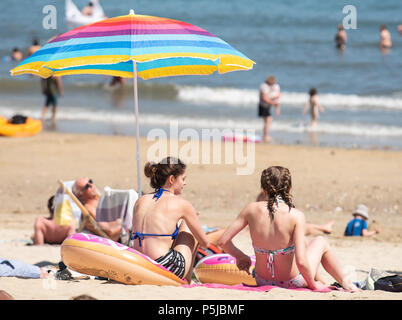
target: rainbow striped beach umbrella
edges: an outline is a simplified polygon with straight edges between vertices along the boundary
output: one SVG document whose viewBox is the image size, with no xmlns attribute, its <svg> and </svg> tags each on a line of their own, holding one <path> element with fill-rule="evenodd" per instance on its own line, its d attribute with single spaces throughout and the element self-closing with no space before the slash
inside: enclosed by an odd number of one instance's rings
<svg viewBox="0 0 402 320">
<path fill-rule="evenodd" d="M 134 100 L 136 123 L 137 161 L 138 191 L 141 195 L 139 133 L 138 96 L 137 91 L 137 77 L 148 79 L 171 76 L 192 75 L 207 75 L 215 72 L 226 73 L 231 71 L 252 69 L 254 62 L 221 39 L 199 27 L 183 22 L 166 18 L 134 14 L 132 9 L 128 15 L 111 18 L 76 28 L 54 38 L 10 71 L 12 75 L 16 75 L 28 73 L 46 78 L 52 75 L 59 76 L 78 74 L 98 74 L 134 78 Z"/>
</svg>

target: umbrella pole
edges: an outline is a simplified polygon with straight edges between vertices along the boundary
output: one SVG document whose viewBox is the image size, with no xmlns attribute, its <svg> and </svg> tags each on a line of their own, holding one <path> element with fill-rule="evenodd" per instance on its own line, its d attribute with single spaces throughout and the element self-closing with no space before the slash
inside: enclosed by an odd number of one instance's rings
<svg viewBox="0 0 402 320">
<path fill-rule="evenodd" d="M 137 76 L 137 66 L 135 61 L 133 59 L 133 80 L 134 102 L 135 111 L 136 125 L 136 149 L 137 171 L 137 177 L 138 189 L 137 191 L 139 196 L 143 195 L 142 194 L 141 178 L 140 157 L 140 143 L 139 126 L 139 122 L 138 101 L 138 97 Z"/>
</svg>

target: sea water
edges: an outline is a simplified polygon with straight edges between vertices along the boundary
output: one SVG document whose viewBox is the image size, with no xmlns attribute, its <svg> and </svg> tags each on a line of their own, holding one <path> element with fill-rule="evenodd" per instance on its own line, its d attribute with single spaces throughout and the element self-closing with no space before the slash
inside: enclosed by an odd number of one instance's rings
<svg viewBox="0 0 402 320">
<path fill-rule="evenodd" d="M 402 2 L 390 0 L 378 1 L 371 0 L 353 1 L 356 12 L 356 29 L 346 30 L 348 38 L 345 51 L 335 49 L 334 38 L 338 26 L 346 16 L 342 9 L 351 1 L 264 1 L 250 0 L 190 1 L 180 0 L 158 1 L 100 0 L 107 17 L 126 15 L 131 8 L 138 14 L 160 16 L 184 21 L 198 26 L 218 36 L 256 62 L 252 70 L 202 76 L 182 76 L 139 81 L 140 134 L 145 137 L 153 128 L 161 128 L 168 133 L 172 122 L 177 121 L 180 129 L 191 128 L 196 130 L 213 129 L 253 130 L 261 136 L 262 120 L 257 116 L 258 88 L 269 74 L 276 77 L 282 91 L 280 116 L 274 115 L 271 131 L 275 143 L 328 146 L 402 149 L 402 37 L 396 29 L 401 22 Z M 128 135 L 135 135 L 135 124 L 132 80 L 128 79 L 124 88 L 105 90 L 105 83 L 110 80 L 101 75 L 75 75 L 63 77 L 65 96 L 59 99 L 56 131 L 68 132 Z M 20 1 L 2 0 L 0 4 L 0 58 L 9 55 L 14 47 L 19 47 L 25 54 L 33 38 L 38 37 L 42 46 L 50 37 L 70 30 L 65 21 L 65 1 Z M 8 71 L 17 64 L 4 58 L 0 63 L 0 115 L 10 117 L 17 113 L 39 118 L 44 101 L 38 77 L 27 75 L 11 77 Z M 309 129 L 310 117 L 302 114 L 311 87 L 317 88 L 319 101 L 326 110 L 321 114 L 315 131 Z M 45 5 L 54 5 L 57 11 L 57 29 L 45 29 L 42 23 L 45 16 L 42 10 Z M 393 48 L 388 52 L 379 51 L 379 27 L 385 23 L 392 36 Z M 72 0 L 80 8 L 87 4 L 88 0 Z"/>
</svg>

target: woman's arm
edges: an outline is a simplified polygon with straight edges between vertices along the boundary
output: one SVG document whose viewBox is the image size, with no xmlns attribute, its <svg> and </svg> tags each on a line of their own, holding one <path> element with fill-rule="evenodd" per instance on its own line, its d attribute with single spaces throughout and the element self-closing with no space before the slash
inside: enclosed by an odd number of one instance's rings
<svg viewBox="0 0 402 320">
<path fill-rule="evenodd" d="M 317 284 L 314 278 L 315 277 L 310 267 L 307 254 L 307 247 L 305 239 L 306 223 L 304 214 L 299 211 L 295 215 L 295 227 L 293 233 L 293 239 L 295 247 L 295 254 L 297 267 L 311 289 L 317 289 Z"/>
<path fill-rule="evenodd" d="M 227 228 L 218 241 L 218 245 L 223 248 L 225 252 L 229 253 L 232 256 L 236 258 L 236 263 L 238 268 L 245 271 L 249 274 L 249 269 L 251 265 L 251 260 L 249 256 L 245 254 L 238 248 L 233 244 L 232 240 L 234 236 L 238 234 L 241 230 L 245 228 L 248 224 L 247 218 L 246 218 L 248 210 L 248 206 L 246 206 L 240 213 L 233 223 Z"/>
<path fill-rule="evenodd" d="M 265 102 L 271 105 L 273 105 L 275 102 L 273 98 L 272 101 L 268 93 L 264 92 L 262 92 L 262 97 Z"/>
<path fill-rule="evenodd" d="M 199 243 L 201 247 L 207 248 L 209 245 L 209 240 L 206 235 L 199 220 L 199 216 L 195 209 L 194 208 L 191 203 L 183 199 L 184 203 L 184 213 L 182 217 L 186 222 L 190 230 Z"/>
</svg>

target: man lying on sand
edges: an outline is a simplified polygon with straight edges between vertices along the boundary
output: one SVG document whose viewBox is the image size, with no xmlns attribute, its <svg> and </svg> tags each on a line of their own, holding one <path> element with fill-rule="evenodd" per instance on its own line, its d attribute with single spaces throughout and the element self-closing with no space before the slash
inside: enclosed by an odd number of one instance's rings
<svg viewBox="0 0 402 320">
<path fill-rule="evenodd" d="M 40 245 L 45 243 L 52 244 L 60 244 L 69 236 L 75 233 L 76 227 L 74 224 L 67 226 L 55 223 L 54 218 L 54 213 L 55 207 L 53 202 L 55 197 L 53 195 L 48 201 L 48 209 L 51 216 L 47 218 L 43 217 L 39 217 L 35 220 L 34 227 L 34 234 L 32 238 L 35 245 Z M 72 192 L 87 210 L 94 220 L 96 220 L 96 209 L 100 198 L 98 189 L 94 184 L 92 179 L 86 178 L 81 178 L 76 180 L 72 188 Z M 119 240 L 121 233 L 121 219 L 109 222 L 96 222 L 109 238 L 115 241 Z M 86 219 L 84 228 L 89 232 L 96 235 L 103 236 L 93 225 L 88 219 Z M 85 219 L 83 214 L 80 219 Z"/>
<path fill-rule="evenodd" d="M 34 234 L 32 238 L 34 245 L 51 244 L 62 244 L 63 240 L 75 232 L 75 226 L 73 225 L 68 226 L 56 224 L 54 220 L 54 195 L 48 199 L 47 209 L 48 208 L 50 216 L 48 217 L 39 217 L 35 219 L 34 228 Z"/>
</svg>

